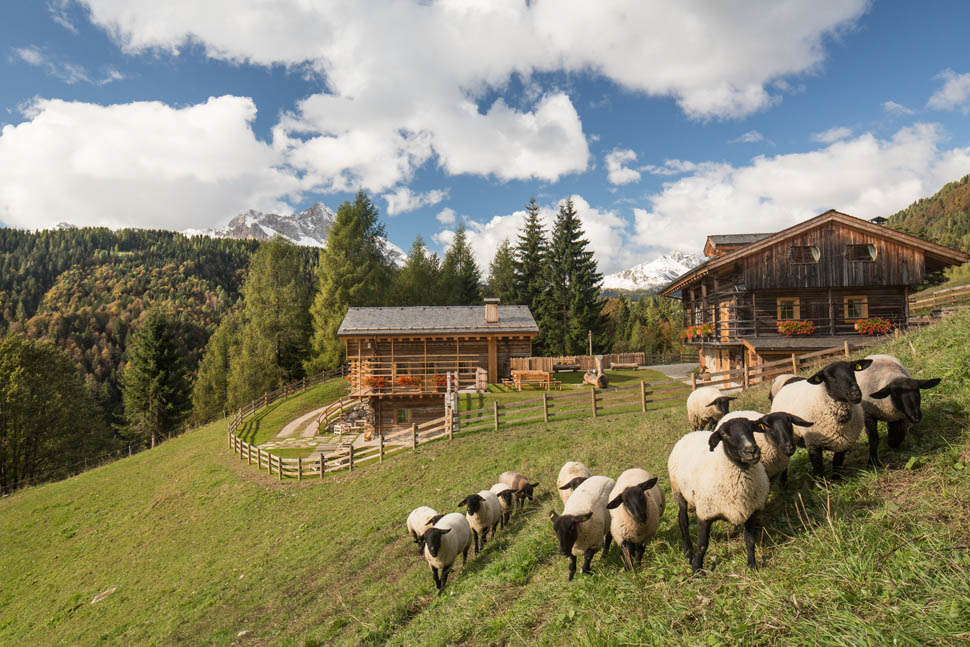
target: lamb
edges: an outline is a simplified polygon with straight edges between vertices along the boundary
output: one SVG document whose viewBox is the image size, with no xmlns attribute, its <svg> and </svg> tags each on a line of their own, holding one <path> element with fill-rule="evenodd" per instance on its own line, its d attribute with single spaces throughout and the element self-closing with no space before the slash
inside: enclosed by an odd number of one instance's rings
<svg viewBox="0 0 970 647">
<path fill-rule="evenodd" d="M 584 555 L 583 574 L 589 574 L 592 559 L 600 547 L 604 547 L 604 557 L 609 548 L 610 517 L 607 508 L 610 492 L 616 484 L 614 480 L 604 476 L 592 476 L 579 485 L 566 502 L 562 516 L 551 509 L 549 513 L 558 541 L 561 555 L 569 557 L 569 581 L 573 579 L 576 569 L 576 556 Z"/>
<path fill-rule="evenodd" d="M 761 462 L 764 467 L 769 480 L 780 474 L 783 485 L 787 482 L 787 470 L 790 458 L 795 451 L 794 426 L 810 427 L 814 424 L 785 412 L 775 412 L 766 415 L 752 410 L 730 412 L 722 418 L 718 426 L 725 424 L 729 420 L 741 417 L 754 421 L 763 420 L 767 426 L 766 433 L 757 435 L 755 439 L 761 453 Z"/>
<path fill-rule="evenodd" d="M 771 385 L 769 395 L 769 402 L 773 401 L 774 397 L 776 396 L 778 391 L 786 385 L 793 382 L 805 380 L 805 378 L 797 376 L 793 374 L 785 373 L 775 377 Z"/>
<path fill-rule="evenodd" d="M 502 516 L 501 507 L 497 496 L 489 490 L 483 490 L 475 494 L 469 495 L 457 505 L 466 507 L 466 517 L 473 534 L 475 552 L 476 556 L 484 546 L 487 540 L 487 536 L 490 530 L 493 536 Z"/>
<path fill-rule="evenodd" d="M 863 396 L 862 405 L 869 447 L 869 465 L 878 466 L 878 421 L 887 421 L 888 433 L 888 444 L 890 448 L 897 448 L 904 440 L 908 423 L 919 423 L 922 418 L 920 390 L 932 388 L 941 383 L 939 378 L 920 380 L 913 379 L 897 358 L 891 355 L 875 354 L 866 357 L 873 362 L 868 368 L 857 375 L 857 380 Z"/>
<path fill-rule="evenodd" d="M 534 492 L 534 488 L 538 486 L 538 482 L 531 483 L 528 478 L 519 472 L 514 470 L 504 472 L 500 475 L 499 482 L 507 485 L 515 492 L 516 504 L 515 508 L 518 509 L 522 507 L 526 498 L 533 501 Z"/>
<path fill-rule="evenodd" d="M 556 485 L 564 505 L 576 487 L 592 475 L 590 471 L 582 462 L 571 461 L 564 464 L 558 475 Z"/>
<path fill-rule="evenodd" d="M 743 524 L 748 567 L 756 567 L 754 552 L 756 515 L 763 507 L 768 497 L 769 482 L 760 458 L 760 451 L 754 437 L 754 433 L 764 433 L 765 424 L 739 417 L 720 425 L 714 432 L 696 431 L 686 434 L 675 445 L 668 459 L 668 467 L 673 496 L 679 507 L 678 521 L 682 536 L 684 552 L 695 573 L 703 568 L 703 560 L 708 547 L 710 528 L 714 520 L 721 519 L 733 524 Z M 698 522 L 697 552 L 690 538 L 688 515 L 688 509 L 695 509 Z"/>
<path fill-rule="evenodd" d="M 737 398 L 725 396 L 715 387 L 706 386 L 697 389 L 688 396 L 686 403 L 689 423 L 692 429 L 706 429 L 713 430 L 716 424 L 729 410 L 729 402 Z"/>
<path fill-rule="evenodd" d="M 472 536 L 468 521 L 461 513 L 449 513 L 436 522 L 434 526 L 426 531 L 424 544 L 424 556 L 430 567 L 439 596 L 443 591 L 448 577 L 459 554 L 462 554 L 462 567 L 466 564 Z"/>
<path fill-rule="evenodd" d="M 856 374 L 866 369 L 873 361 L 868 359 L 853 361 L 840 361 L 831 363 L 807 379 L 790 383 L 779 390 L 772 402 L 771 412 L 783 411 L 814 423 L 810 430 L 805 430 L 800 427 L 794 428 L 796 444 L 807 448 L 815 476 L 824 475 L 822 451 L 826 450 L 834 452 L 832 461 L 833 477 L 838 478 L 847 451 L 857 440 L 863 427 L 862 392 L 857 383 Z"/>
<path fill-rule="evenodd" d="M 419 555 L 423 549 L 423 540 L 425 532 L 444 516 L 438 514 L 435 510 L 427 506 L 420 506 L 411 512 L 406 521 L 408 532 L 417 545 Z"/>
<path fill-rule="evenodd" d="M 646 542 L 653 538 L 656 533 L 665 505 L 663 490 L 657 486 L 657 477 L 642 469 L 634 468 L 625 471 L 619 476 L 609 495 L 608 509 L 611 517 L 610 530 L 613 540 L 621 550 L 624 568 L 628 570 L 637 570 L 641 562 Z"/>
<path fill-rule="evenodd" d="M 496 483 L 489 489 L 498 498 L 501 510 L 501 528 L 504 528 L 509 522 L 513 508 L 514 502 L 514 493 L 508 486 L 503 483 Z"/>
</svg>

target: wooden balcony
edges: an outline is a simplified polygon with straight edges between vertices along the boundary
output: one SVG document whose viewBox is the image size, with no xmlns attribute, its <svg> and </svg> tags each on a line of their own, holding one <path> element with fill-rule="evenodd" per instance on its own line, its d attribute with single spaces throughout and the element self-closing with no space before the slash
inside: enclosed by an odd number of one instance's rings
<svg viewBox="0 0 970 647">
<path fill-rule="evenodd" d="M 352 396 L 373 396 L 443 394 L 450 390 L 474 389 L 481 386 L 481 359 L 479 355 L 414 355 L 389 357 L 383 356 L 356 358 L 349 358 L 350 369 L 347 378 Z"/>
</svg>

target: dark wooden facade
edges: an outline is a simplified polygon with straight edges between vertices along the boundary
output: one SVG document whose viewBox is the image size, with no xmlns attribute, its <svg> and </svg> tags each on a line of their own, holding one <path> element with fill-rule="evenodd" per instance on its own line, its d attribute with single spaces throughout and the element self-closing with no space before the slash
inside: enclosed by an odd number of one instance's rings
<svg viewBox="0 0 970 647">
<path fill-rule="evenodd" d="M 888 320 L 894 328 L 904 328 L 909 324 L 908 299 L 910 288 L 925 280 L 927 273 L 969 260 L 966 254 L 835 211 L 831 211 L 772 235 L 710 236 L 704 249 L 710 260 L 676 280 L 661 293 L 666 296 L 680 295 L 684 302 L 685 326 L 711 325 L 712 333 L 690 342 L 698 348 L 701 365 L 711 372 L 732 369 L 798 353 L 834 346 L 859 334 L 854 327 L 858 320 L 878 317 Z M 807 336 L 787 337 L 779 334 L 778 323 L 787 320 L 811 321 L 816 331 Z"/>
</svg>

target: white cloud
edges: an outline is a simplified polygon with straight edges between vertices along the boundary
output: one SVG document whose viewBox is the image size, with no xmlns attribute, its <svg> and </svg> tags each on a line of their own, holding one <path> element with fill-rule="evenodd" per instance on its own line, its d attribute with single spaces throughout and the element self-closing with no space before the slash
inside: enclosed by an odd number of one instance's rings
<svg viewBox="0 0 970 647">
<path fill-rule="evenodd" d="M 415 210 L 424 206 L 437 204 L 447 197 L 449 191 L 436 189 L 423 193 L 416 193 L 407 187 L 398 187 L 397 189 L 381 196 L 387 203 L 386 213 L 390 216 Z"/>
<path fill-rule="evenodd" d="M 105 106 L 57 100 L 36 99 L 25 112 L 26 121 L 0 129 L 0 220 L 8 226 L 35 229 L 67 221 L 79 226 L 198 228 L 222 224 L 228 217 L 249 208 L 285 213 L 291 211 L 281 198 L 299 196 L 299 180 L 281 168 L 281 154 L 255 138 L 250 125 L 257 111 L 250 98 L 225 96 L 177 109 L 154 101 Z"/>
<path fill-rule="evenodd" d="M 970 172 L 970 148 L 941 149 L 945 136 L 936 124 L 918 124 L 898 130 L 890 139 L 879 139 L 868 133 L 804 153 L 756 157 L 750 165 L 737 167 L 722 163 L 708 162 L 699 164 L 692 174 L 665 185 L 661 191 L 648 197 L 650 208 L 635 209 L 636 237 L 640 244 L 687 251 L 699 251 L 707 234 L 773 231 L 789 226 L 832 207 L 861 218 L 886 216 L 935 191 L 945 183 Z"/>
<path fill-rule="evenodd" d="M 636 153 L 629 149 L 623 149 L 615 148 L 605 155 L 605 162 L 608 173 L 608 180 L 611 184 L 620 185 L 639 181 L 641 176 L 637 170 L 630 168 L 625 165 L 629 162 L 635 162 L 637 158 Z"/>
<path fill-rule="evenodd" d="M 698 165 L 689 161 L 674 159 L 667 159 L 662 166 L 650 165 L 645 166 L 640 170 L 644 170 L 654 175 L 669 176 L 682 174 L 694 171 Z"/>
<path fill-rule="evenodd" d="M 888 100 L 882 103 L 883 111 L 892 116 L 906 116 L 914 114 L 915 111 L 903 105 L 891 100 Z"/>
<path fill-rule="evenodd" d="M 852 135 L 852 129 L 845 127 L 834 127 L 827 130 L 812 135 L 812 139 L 818 142 L 825 143 L 832 143 L 846 138 Z"/>
<path fill-rule="evenodd" d="M 69 6 L 72 0 L 48 0 L 47 7 L 52 19 L 63 27 L 76 34 L 78 33 L 77 28 L 70 19 L 69 14 Z"/>
<path fill-rule="evenodd" d="M 535 72 L 591 73 L 635 92 L 674 99 L 688 116 L 699 119 L 741 117 L 776 103 L 782 78 L 813 72 L 823 63 L 825 39 L 854 23 L 867 7 L 866 0 L 791 1 L 765 10 L 763 6 L 736 7 L 714 2 L 699 6 L 640 2 L 593 3 L 583 0 L 526 3 L 521 0 L 362 3 L 352 0 L 326 2 L 239 0 L 231 4 L 190 0 L 83 0 L 94 23 L 104 28 L 127 52 L 158 50 L 175 54 L 190 44 L 200 44 L 210 57 L 266 65 L 303 66 L 320 74 L 328 90 L 305 99 L 275 130 L 275 144 L 305 176 L 305 185 L 324 190 L 364 188 L 379 192 L 410 180 L 416 169 L 434 158 L 446 173 L 494 176 L 502 180 L 535 178 L 550 181 L 589 168 L 589 151 L 577 111 L 567 93 L 540 85 Z M 490 90 L 502 94 L 513 75 L 525 80 L 524 106 L 510 107 L 500 98 L 479 104 Z M 588 37 L 608 33 L 609 39 Z"/>
<path fill-rule="evenodd" d="M 936 77 L 942 79 L 944 83 L 943 87 L 933 94 L 928 101 L 928 107 L 940 110 L 954 110 L 958 109 L 965 114 L 970 114 L 970 73 L 958 74 L 950 69 L 946 69 Z"/>
<path fill-rule="evenodd" d="M 56 61 L 40 48 L 35 46 L 26 47 L 13 49 L 13 57 L 33 66 L 45 68 L 49 74 L 71 85 L 83 82 L 98 85 L 105 85 L 114 81 L 125 79 L 123 74 L 113 67 L 108 68 L 104 77 L 96 79 L 91 78 L 84 67 L 76 64 Z"/>
<path fill-rule="evenodd" d="M 757 130 L 751 130 L 732 140 L 728 143 L 756 143 L 764 140 L 764 136 Z"/>
<path fill-rule="evenodd" d="M 455 223 L 457 219 L 457 215 L 455 211 L 448 207 L 444 207 L 435 217 L 438 222 L 444 225 L 450 225 Z"/>
</svg>

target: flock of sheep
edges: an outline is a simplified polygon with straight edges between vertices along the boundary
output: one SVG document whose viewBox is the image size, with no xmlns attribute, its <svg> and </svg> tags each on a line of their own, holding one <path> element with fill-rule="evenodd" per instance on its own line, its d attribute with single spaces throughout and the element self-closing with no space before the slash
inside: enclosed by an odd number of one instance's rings
<svg viewBox="0 0 970 647">
<path fill-rule="evenodd" d="M 673 499 L 679 507 L 678 520 L 685 554 L 694 572 L 702 569 L 712 523 L 717 519 L 743 526 L 748 567 L 756 566 L 754 550 L 756 517 L 767 501 L 771 480 L 777 478 L 785 485 L 789 461 L 797 446 L 806 447 L 815 475 L 824 476 L 822 451 L 833 451 L 832 476 L 838 479 L 846 453 L 865 428 L 869 438 L 869 464 L 878 465 L 878 421 L 887 421 L 889 447 L 898 447 L 904 439 L 907 424 L 921 421 L 920 391 L 938 385 L 940 379 L 914 380 L 898 359 L 890 355 L 871 355 L 862 360 L 833 362 L 806 379 L 788 374 L 777 377 L 770 387 L 770 412 L 728 411 L 733 398 L 710 386 L 697 389 L 687 398 L 688 421 L 693 429 L 675 444 L 667 461 Z M 564 505 L 562 514 L 549 512 L 562 556 L 569 557 L 569 580 L 574 577 L 578 557 L 584 557 L 582 572 L 589 573 L 592 559 L 601 548 L 606 556 L 612 539 L 620 549 L 624 569 L 638 569 L 646 543 L 656 534 L 666 501 L 655 476 L 640 468 L 627 469 L 616 479 L 594 474 L 582 463 L 570 461 L 561 468 L 556 484 Z M 459 553 L 465 561 L 472 545 L 477 553 L 499 526 L 504 527 L 513 512 L 533 497 L 537 485 L 517 471 L 503 472 L 498 483 L 459 502 L 467 512 L 442 515 L 427 507 L 419 507 L 407 517 L 408 530 L 429 564 L 440 595 Z M 696 546 L 690 535 L 688 512 L 694 510 L 699 524 Z"/>
</svg>

